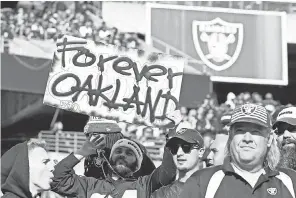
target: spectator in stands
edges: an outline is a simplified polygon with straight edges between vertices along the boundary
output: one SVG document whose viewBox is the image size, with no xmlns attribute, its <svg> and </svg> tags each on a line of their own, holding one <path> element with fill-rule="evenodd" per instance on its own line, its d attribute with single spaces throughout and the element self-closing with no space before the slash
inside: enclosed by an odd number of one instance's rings
<svg viewBox="0 0 296 198">
<path fill-rule="evenodd" d="M 6 152 L 1 158 L 1 190 L 3 194 L 3 198 L 30 198 L 38 196 L 41 192 L 46 191 L 50 189 L 50 183 L 53 177 L 54 163 L 50 159 L 46 150 L 45 149 L 45 142 L 34 139 L 16 145 Z"/>
<path fill-rule="evenodd" d="M 51 22 L 49 22 L 48 28 L 46 30 L 45 35 L 46 33 L 46 38 L 49 39 L 54 39 L 56 34 L 57 34 L 57 29 L 55 28 L 53 23 Z"/>
<path fill-rule="evenodd" d="M 212 143 L 215 138 L 215 132 L 210 130 L 207 130 L 202 133 L 202 134 L 204 141 L 204 145 L 205 149 L 210 148 L 211 143 Z"/>
<path fill-rule="evenodd" d="M 213 109 L 209 109 L 206 113 L 205 111 L 206 116 L 205 116 L 203 125 L 201 129 L 202 131 L 202 135 L 204 139 L 204 141 L 205 149 L 209 149 L 212 142 L 215 138 L 216 131 L 218 128 L 218 122 Z"/>
<path fill-rule="evenodd" d="M 116 121 L 101 119 L 91 116 L 89 120 L 84 128 L 84 132 L 86 136 L 90 138 L 94 138 L 100 135 L 105 138 L 105 142 L 106 142 L 105 146 L 103 150 L 98 150 L 98 152 L 86 157 L 85 162 L 85 176 L 89 177 L 93 177 L 99 179 L 104 179 L 112 174 L 112 171 L 108 165 L 108 160 L 110 156 L 111 149 L 115 142 L 125 137 L 122 135 L 121 130 Z M 144 157 L 143 161 L 148 167 L 143 168 L 138 171 L 136 175 L 139 176 L 149 175 L 155 168 L 155 166 L 152 161 L 147 155 L 147 152 L 144 147 L 140 145 L 144 153 Z"/>
<path fill-rule="evenodd" d="M 105 38 L 107 35 L 106 33 L 108 33 L 106 22 L 102 22 L 102 24 L 100 28 L 98 29 L 98 33 L 101 39 Z"/>
<path fill-rule="evenodd" d="M 92 36 L 93 32 L 92 28 L 91 21 L 86 21 L 85 25 L 83 25 L 79 28 L 80 36 L 80 37 L 85 38 L 93 37 Z"/>
<path fill-rule="evenodd" d="M 259 93 L 255 92 L 253 93 L 252 94 L 252 99 L 255 104 L 257 104 L 262 105 L 262 101 L 263 101 L 262 97 Z"/>
<path fill-rule="evenodd" d="M 243 99 L 244 103 L 251 103 L 252 102 L 251 99 L 251 94 L 249 92 L 245 92 L 243 95 Z"/>
<path fill-rule="evenodd" d="M 217 125 L 217 117 L 218 117 L 214 109 L 209 109 L 206 113 L 205 121 L 206 121 L 205 129 L 208 130 L 214 130 L 215 128 L 216 123 Z"/>
<path fill-rule="evenodd" d="M 96 15 L 101 11 L 89 2 L 83 3 L 75 2 L 76 8 L 76 13 L 73 8 L 70 8 L 71 4 L 67 6 L 65 3 L 57 2 L 50 3 L 44 2 L 45 3 L 40 3 L 35 7 L 32 3 L 30 7 L 25 8 L 19 7 L 15 15 L 12 10 L 3 12 L 1 16 L 1 35 L 6 39 L 12 39 L 16 36 L 24 36 L 28 39 L 42 39 L 55 41 L 60 33 L 85 38 L 92 39 L 96 42 L 102 42 L 107 44 L 109 43 L 124 47 L 135 48 L 140 48 L 140 43 L 137 34 L 133 33 L 120 33 L 116 27 L 108 27 L 101 17 Z"/>
<path fill-rule="evenodd" d="M 143 152 L 140 146 L 134 141 L 126 139 L 120 139 L 112 147 L 110 158 L 110 167 L 112 167 L 113 173 L 110 178 L 102 179 L 98 179 L 76 175 L 73 170 L 73 167 L 83 158 L 97 152 L 97 150 L 102 150 L 106 144 L 104 136 L 98 136 L 94 138 L 88 138 L 80 149 L 75 153 L 68 156 L 55 166 L 54 176 L 52 186 L 53 191 L 65 196 L 74 196 L 84 198 L 89 198 L 93 196 L 118 197 L 118 198 L 125 197 L 135 197 L 143 198 L 150 197 L 151 193 L 163 186 L 172 182 L 176 175 L 176 168 L 173 161 L 173 157 L 170 151 L 166 148 L 165 150 L 162 163 L 152 174 L 138 178 L 133 177 L 133 174 L 139 170 L 143 164 Z"/>
<path fill-rule="evenodd" d="M 278 102 L 273 99 L 273 95 L 271 93 L 267 93 L 265 96 L 265 100 L 263 100 L 263 104 L 265 107 L 268 106 L 273 106 L 274 107 L 278 105 Z"/>
<path fill-rule="evenodd" d="M 150 139 L 154 139 L 153 136 L 154 138 L 153 133 L 153 128 L 151 127 L 145 127 L 143 130 L 142 136 L 140 137 L 139 142 L 143 144 L 147 141 L 152 140 Z"/>
<path fill-rule="evenodd" d="M 204 129 L 205 123 L 205 115 L 206 111 L 205 113 L 205 108 L 201 106 L 200 106 L 197 111 L 197 119 L 196 128 L 198 131 L 202 131 Z"/>
<path fill-rule="evenodd" d="M 223 165 L 205 169 L 196 172 L 187 180 L 180 197 L 184 197 L 188 198 L 195 197 L 217 197 L 221 198 L 236 197 L 244 198 L 255 197 L 266 198 L 271 196 L 280 197 L 291 198 L 295 195 L 296 179 L 296 172 L 290 169 L 276 168 L 280 160 L 280 155 L 274 135 L 271 129 L 271 124 L 269 115 L 266 109 L 261 106 L 253 104 L 246 104 L 241 106 L 236 107 L 233 112 L 230 123 L 230 133 L 227 145 L 229 156 L 225 158 Z"/>
<path fill-rule="evenodd" d="M 139 44 L 138 42 L 138 38 L 136 34 L 134 33 L 130 33 L 132 34 L 126 34 L 126 39 L 127 37 L 126 42 L 126 47 L 129 48 L 138 48 Z"/>
<path fill-rule="evenodd" d="M 221 161 L 220 159 L 222 153 L 223 153 L 224 156 L 224 152 L 222 152 L 225 150 L 223 147 L 223 151 L 219 148 L 221 148 L 225 142 L 222 141 L 226 139 L 227 139 L 229 131 L 229 126 L 226 126 L 229 124 L 231 117 L 231 112 L 233 111 L 227 111 L 229 112 L 225 112 L 221 117 L 220 122 L 220 126 L 218 130 L 217 128 L 218 133 L 219 134 L 215 135 L 215 140 L 212 140 L 210 147 L 211 148 L 206 149 L 203 157 L 204 165 L 204 167 L 209 167 L 214 165 L 218 165 Z M 217 158 L 220 158 L 215 160 L 214 159 L 217 154 Z M 221 138 L 221 144 L 220 142 L 219 138 L 220 140 Z M 216 161 L 218 162 L 213 162 Z"/>
<path fill-rule="evenodd" d="M 134 124 L 128 124 L 126 128 L 126 132 L 127 131 L 125 135 L 125 136 L 130 138 L 133 139 L 137 139 L 137 131 L 138 129 L 136 125 Z"/>
<path fill-rule="evenodd" d="M 171 198 L 178 197 L 182 190 L 182 188 L 187 179 L 195 172 L 200 169 L 201 165 L 201 159 L 203 155 L 204 151 L 203 144 L 203 139 L 199 132 L 193 129 L 182 128 L 179 131 L 171 130 L 168 136 L 169 138 L 166 145 L 171 151 L 173 155 L 174 162 L 177 168 L 177 174 L 176 179 L 173 183 L 161 188 L 153 193 L 151 197 L 154 198 Z"/>
<path fill-rule="evenodd" d="M 210 147 L 210 151 L 207 157 L 207 167 L 222 165 L 225 157 L 226 155 L 226 145 L 228 138 L 228 134 L 219 133 L 221 134 L 216 134 L 215 139 L 212 143 Z"/>
<path fill-rule="evenodd" d="M 87 137 L 91 137 L 93 138 L 98 136 L 99 135 L 106 138 L 106 145 L 104 148 L 104 154 L 107 158 L 108 159 L 110 155 L 111 149 L 115 142 L 118 140 L 123 138 L 123 135 L 121 133 L 121 129 L 117 124 L 115 121 L 106 120 L 91 116 L 88 121 L 85 127 L 84 128 L 84 132 L 86 136 Z M 90 177 L 101 178 L 105 178 L 104 173 L 104 172 L 108 173 L 108 165 L 105 163 L 103 158 L 97 153 L 94 154 L 86 157 L 85 162 L 85 176 Z"/>
<path fill-rule="evenodd" d="M 187 115 L 188 112 L 186 107 L 181 107 L 180 110 L 182 117 L 188 116 Z"/>
<path fill-rule="evenodd" d="M 194 129 L 196 127 L 197 121 L 196 116 L 197 118 L 197 113 L 196 109 L 191 109 L 188 114 L 187 120 L 192 126 Z"/>
<path fill-rule="evenodd" d="M 285 108 L 279 113 L 275 123 L 274 122 L 273 128 L 276 129 L 276 132 L 278 136 L 279 144 L 281 151 L 281 158 L 280 165 L 281 167 L 290 168 L 296 170 L 296 107 L 287 107 L 289 108 Z"/>
<path fill-rule="evenodd" d="M 225 103 L 228 107 L 229 106 L 230 109 L 234 109 L 235 108 L 235 104 L 234 101 L 236 97 L 234 93 L 233 92 L 229 92 L 227 95 L 227 99 Z"/>
</svg>

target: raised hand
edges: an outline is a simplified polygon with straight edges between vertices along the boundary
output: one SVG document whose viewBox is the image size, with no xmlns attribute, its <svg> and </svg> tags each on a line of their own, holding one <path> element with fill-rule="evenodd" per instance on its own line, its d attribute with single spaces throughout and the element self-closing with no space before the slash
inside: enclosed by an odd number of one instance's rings
<svg viewBox="0 0 296 198">
<path fill-rule="evenodd" d="M 183 117 L 180 110 L 176 110 L 174 111 L 169 113 L 165 116 L 170 120 L 173 121 L 175 125 L 177 125 L 182 121 Z"/>
<path fill-rule="evenodd" d="M 99 136 L 93 137 L 91 136 L 87 138 L 83 145 L 76 153 L 77 154 L 81 155 L 85 157 L 90 155 L 98 153 L 96 151 L 104 148 L 106 144 L 105 140 L 105 136 L 97 135 Z"/>
</svg>

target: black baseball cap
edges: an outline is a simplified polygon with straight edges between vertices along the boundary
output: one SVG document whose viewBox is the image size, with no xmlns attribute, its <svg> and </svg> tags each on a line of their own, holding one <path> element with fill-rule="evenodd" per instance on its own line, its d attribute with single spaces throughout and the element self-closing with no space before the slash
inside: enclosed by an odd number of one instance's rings
<svg viewBox="0 0 296 198">
<path fill-rule="evenodd" d="M 203 138 L 199 132 L 197 130 L 193 129 L 186 128 L 182 128 L 177 131 L 175 130 L 171 130 L 168 134 L 168 139 L 167 144 L 178 139 L 184 140 L 186 142 L 192 144 L 197 144 L 201 147 L 205 146 L 204 145 L 204 141 Z"/>
</svg>

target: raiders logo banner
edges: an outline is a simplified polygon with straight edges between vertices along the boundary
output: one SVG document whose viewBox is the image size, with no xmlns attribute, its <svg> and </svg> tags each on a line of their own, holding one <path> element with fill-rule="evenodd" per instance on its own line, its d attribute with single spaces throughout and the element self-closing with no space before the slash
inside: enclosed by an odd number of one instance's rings
<svg viewBox="0 0 296 198">
<path fill-rule="evenodd" d="M 147 21 L 148 19 L 147 31 L 145 39 L 148 44 L 165 53 L 169 53 L 173 55 L 180 55 L 188 59 L 188 65 L 201 73 L 209 75 L 212 81 L 220 82 L 264 84 L 275 85 L 288 85 L 287 44 L 287 14 L 283 12 L 246 10 L 223 8 L 188 6 L 161 4 L 147 4 Z"/>
</svg>

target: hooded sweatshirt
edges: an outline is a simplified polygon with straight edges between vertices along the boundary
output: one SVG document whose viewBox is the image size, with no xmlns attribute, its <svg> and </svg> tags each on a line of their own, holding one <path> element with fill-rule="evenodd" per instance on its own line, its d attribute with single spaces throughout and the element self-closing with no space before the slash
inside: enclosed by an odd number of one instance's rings
<svg viewBox="0 0 296 198">
<path fill-rule="evenodd" d="M 22 143 L 18 144 L 13 147 L 4 154 L 1 158 L 1 190 L 3 194 L 3 198 L 33 198 L 29 189 L 29 167 L 28 152 L 27 141 Z"/>
</svg>

